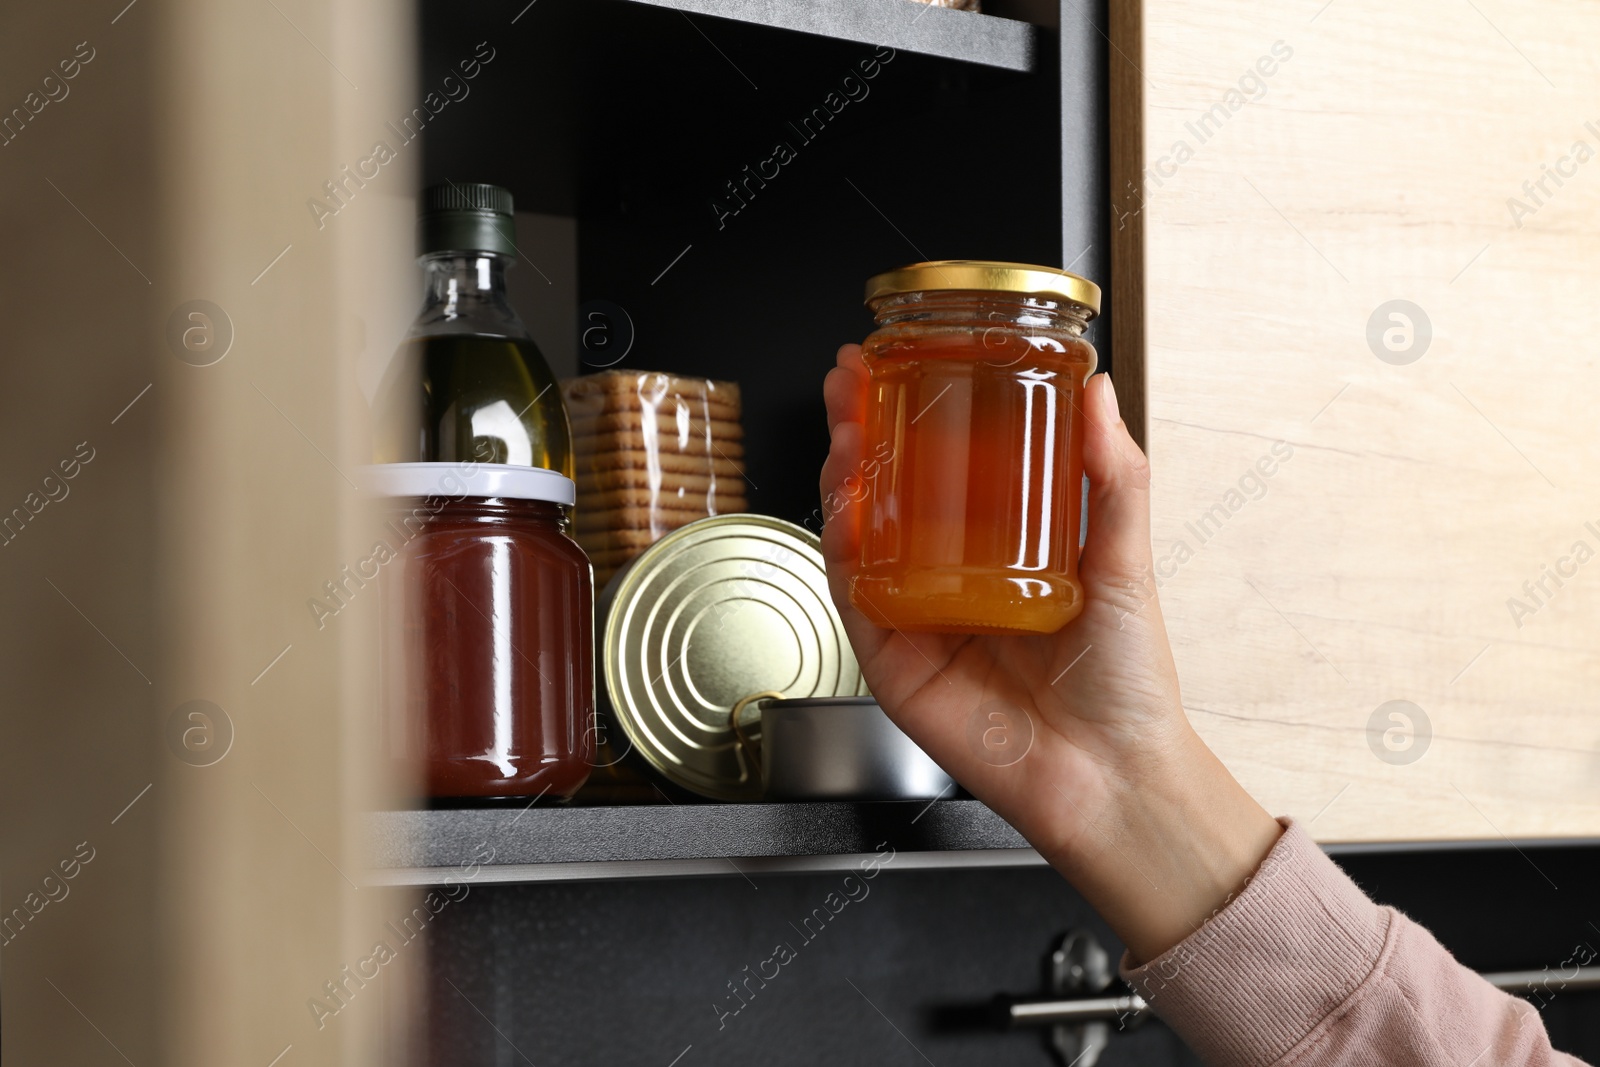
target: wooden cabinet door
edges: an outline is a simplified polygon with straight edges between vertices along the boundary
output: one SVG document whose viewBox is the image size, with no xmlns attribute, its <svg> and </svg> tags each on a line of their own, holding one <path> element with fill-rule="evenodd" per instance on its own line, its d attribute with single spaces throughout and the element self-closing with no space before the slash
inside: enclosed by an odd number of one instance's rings
<svg viewBox="0 0 1600 1067">
<path fill-rule="evenodd" d="M 1113 3 L 1112 45 L 1117 372 L 1134 398 L 1153 464 L 1156 575 L 1193 722 L 1247 786 L 1273 811 L 1301 817 L 1323 841 L 1600 835 L 1600 439 L 1595 330 L 1600 308 L 1600 75 L 1592 59 L 1600 9 L 1552 2 L 1330 0 L 1280 5 Z"/>
<path fill-rule="evenodd" d="M 309 208 L 413 105 L 409 5 L 350 0 L 221 6 L 190 0 L 19 9 L 0 41 L 7 127 L 0 139 L 0 231 L 6 235 L 0 447 L 8 531 L 0 548 L 0 671 L 7 683 L 0 737 L 0 912 L 12 920 L 4 935 L 4 1062 L 320 1065 L 388 1062 L 376 1041 L 423 950 L 414 948 L 373 976 L 373 947 L 410 913 L 405 894 L 360 888 L 357 811 L 372 802 L 371 734 L 361 721 L 373 667 L 363 636 L 375 603 L 370 587 L 323 627 L 306 605 L 371 550 L 375 526 L 354 489 L 356 466 L 370 455 L 354 366 L 362 346 L 384 336 L 384 301 L 397 292 L 407 318 L 416 296 L 408 259 L 417 148 L 345 193 L 346 207 L 322 226 Z M 398 257 L 384 239 L 400 232 Z"/>
</svg>

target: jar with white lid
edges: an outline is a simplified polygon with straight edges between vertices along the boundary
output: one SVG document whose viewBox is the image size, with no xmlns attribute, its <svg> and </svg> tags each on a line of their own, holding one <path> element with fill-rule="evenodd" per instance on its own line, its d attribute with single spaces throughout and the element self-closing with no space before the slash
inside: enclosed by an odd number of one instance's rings
<svg viewBox="0 0 1600 1067">
<path fill-rule="evenodd" d="M 568 533 L 567 512 L 576 495 L 573 481 L 553 471 L 512 465 L 461 463 L 400 463 L 366 468 L 367 484 L 388 504 L 387 534 L 396 541 L 393 580 L 384 582 L 384 650 L 401 663 L 389 672 L 401 691 L 384 701 L 389 755 L 422 769 L 427 795 L 434 799 L 567 798 L 580 788 L 591 771 L 594 744 L 593 587 L 590 562 Z"/>
</svg>

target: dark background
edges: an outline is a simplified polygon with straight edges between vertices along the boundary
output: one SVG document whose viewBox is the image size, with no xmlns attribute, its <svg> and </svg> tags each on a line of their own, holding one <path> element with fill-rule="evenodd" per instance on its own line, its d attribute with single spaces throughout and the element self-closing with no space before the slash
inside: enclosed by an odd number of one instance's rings
<svg viewBox="0 0 1600 1067">
<path fill-rule="evenodd" d="M 899 51 L 867 84 L 869 95 L 844 107 L 809 144 L 791 130 L 876 48 L 613 0 L 541 0 L 512 28 L 507 23 L 519 4 L 423 4 L 421 88 L 436 87 L 455 62 L 487 39 L 498 55 L 474 83 L 473 97 L 424 133 L 424 181 L 486 180 L 509 186 L 519 209 L 578 218 L 579 301 L 606 300 L 627 310 L 636 340 L 622 368 L 667 371 L 737 381 L 743 390 L 750 509 L 800 522 L 817 507 L 816 474 L 828 448 L 820 385 L 840 344 L 865 337 L 873 321 L 861 302 L 868 276 L 921 259 L 980 258 L 1063 265 L 1083 249 L 1063 255 L 1059 87 L 1054 34 L 1042 30 L 1035 72 L 1009 72 Z M 768 157 L 783 139 L 798 156 L 720 227 L 713 200 L 726 197 L 725 184 Z M 1090 190 L 1077 185 L 1065 195 L 1080 215 L 1105 214 Z M 1102 278 L 1102 241 L 1076 264 L 1075 270 Z"/>
</svg>

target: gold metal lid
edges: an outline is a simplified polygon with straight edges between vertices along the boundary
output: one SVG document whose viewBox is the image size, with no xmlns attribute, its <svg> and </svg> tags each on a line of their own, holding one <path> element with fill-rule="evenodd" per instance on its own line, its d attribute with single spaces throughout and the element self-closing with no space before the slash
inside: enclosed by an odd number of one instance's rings
<svg viewBox="0 0 1600 1067">
<path fill-rule="evenodd" d="M 904 293 L 922 291 L 996 291 L 1065 299 L 1084 307 L 1092 318 L 1100 311 L 1101 291 L 1095 282 L 1059 269 L 1033 265 L 993 261 L 944 260 L 916 263 L 874 276 L 867 281 L 865 302 L 869 307 L 886 298 Z"/>
<path fill-rule="evenodd" d="M 673 783 L 718 800 L 759 800 L 763 789 L 760 775 L 729 724 L 730 711 L 741 699 L 766 691 L 796 697 L 864 694 L 860 671 L 830 596 L 818 539 L 800 526 L 766 516 L 733 513 L 698 521 L 665 535 L 613 579 L 604 592 L 603 668 L 612 713 L 643 757 Z"/>
</svg>

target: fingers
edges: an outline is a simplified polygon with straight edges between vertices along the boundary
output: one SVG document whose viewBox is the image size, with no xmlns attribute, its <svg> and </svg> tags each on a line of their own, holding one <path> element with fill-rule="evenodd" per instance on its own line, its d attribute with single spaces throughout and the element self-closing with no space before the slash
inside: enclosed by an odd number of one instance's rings
<svg viewBox="0 0 1600 1067">
<path fill-rule="evenodd" d="M 1149 488 L 1150 474 L 1148 461 L 1131 437 L 1119 413 L 1115 391 L 1108 374 L 1094 375 L 1085 393 L 1084 469 L 1089 479 L 1088 530 L 1080 576 L 1086 581 L 1108 582 L 1124 585 L 1130 581 L 1142 581 L 1151 571 Z"/>
<path fill-rule="evenodd" d="M 822 504 L 824 558 L 830 564 L 837 560 L 844 562 L 859 552 L 859 526 L 865 490 L 859 474 L 864 451 L 864 427 L 858 422 L 841 422 L 834 430 L 830 451 L 819 480 Z"/>
<path fill-rule="evenodd" d="M 860 345 L 846 344 L 838 350 L 835 368 L 830 371 L 824 382 L 824 397 L 827 407 L 830 435 L 840 422 L 863 422 L 865 417 L 866 397 L 868 377 L 860 356 Z"/>
<path fill-rule="evenodd" d="M 838 352 L 838 365 L 829 373 L 824 386 L 831 440 L 830 451 L 819 478 L 823 520 L 822 549 L 831 595 L 859 659 L 871 658 L 887 636 L 856 609 L 850 600 L 850 585 L 859 567 L 861 522 L 868 488 L 864 480 L 865 416 L 868 379 L 858 345 L 845 345 Z"/>
<path fill-rule="evenodd" d="M 830 451 L 819 478 L 819 492 L 822 504 L 824 557 L 831 569 L 836 562 L 853 573 L 855 559 L 859 554 L 860 501 L 865 495 L 859 477 L 864 451 L 864 425 L 868 377 L 860 356 L 860 345 L 846 344 L 838 350 L 836 367 L 829 372 L 824 384 L 824 396 L 828 412 L 830 439 Z"/>
<path fill-rule="evenodd" d="M 821 535 L 821 549 L 832 598 L 859 657 L 869 656 L 881 640 L 874 627 L 855 607 L 850 599 L 851 583 L 859 568 L 860 552 L 860 532 L 865 496 L 858 474 L 864 446 L 864 431 L 860 422 L 843 422 L 836 428 L 830 453 L 823 472 L 823 486 L 833 486 L 822 494 L 824 522 Z"/>
</svg>

